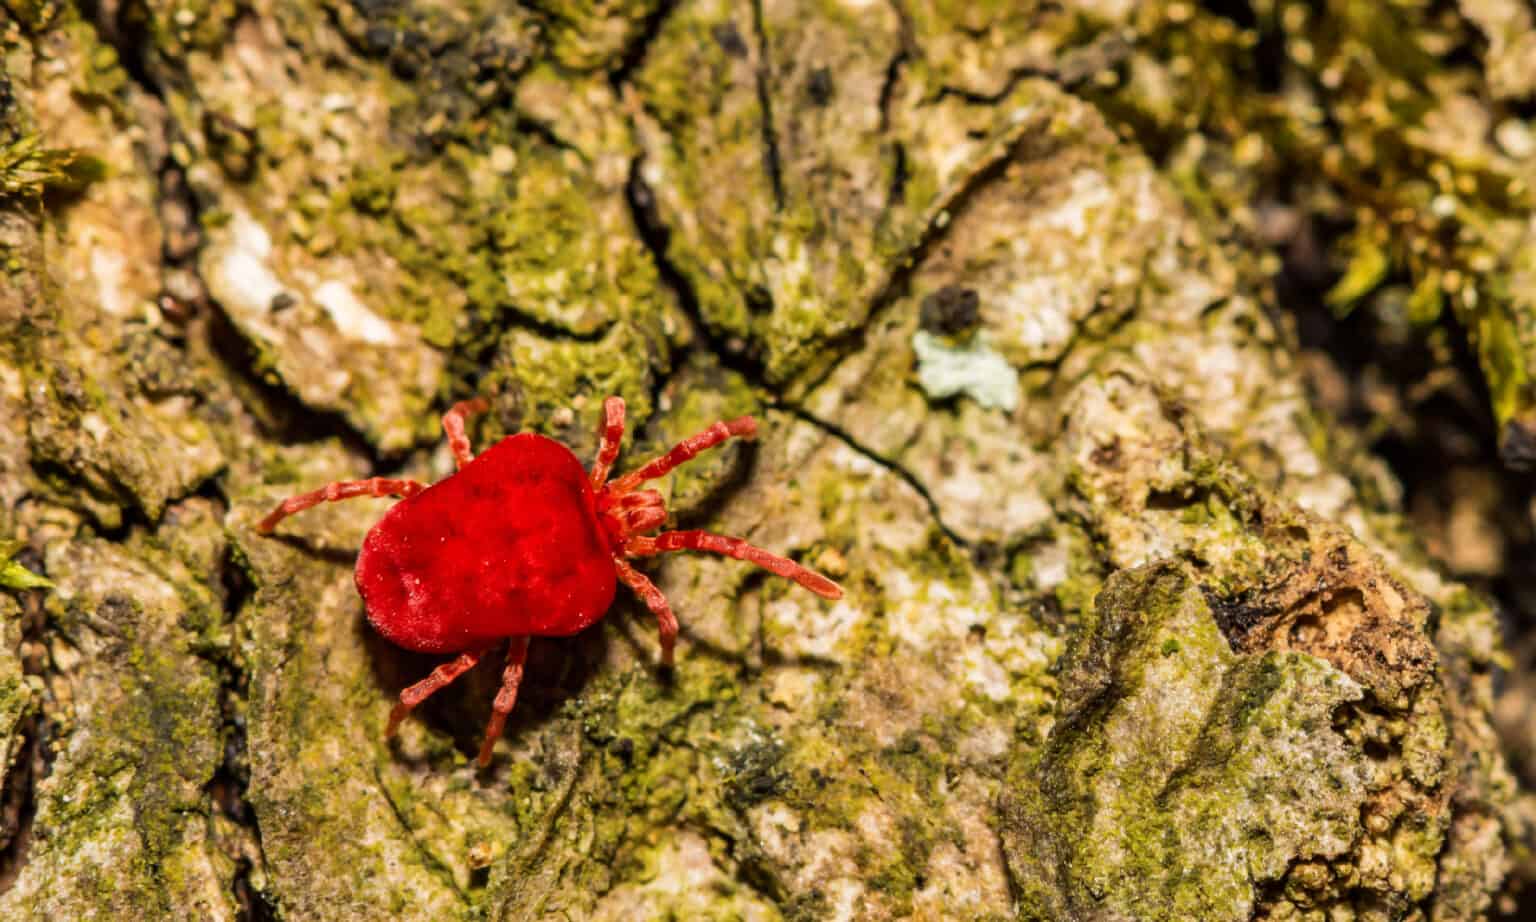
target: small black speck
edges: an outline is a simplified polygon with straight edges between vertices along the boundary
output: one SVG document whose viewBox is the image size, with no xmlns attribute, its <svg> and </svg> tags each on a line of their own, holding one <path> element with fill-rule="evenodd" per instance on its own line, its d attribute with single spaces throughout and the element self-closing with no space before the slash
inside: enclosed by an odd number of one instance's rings
<svg viewBox="0 0 1536 922">
<path fill-rule="evenodd" d="M 979 324 L 979 296 L 974 290 L 956 285 L 948 285 L 924 297 L 920 309 L 920 322 L 923 329 L 937 335 L 953 336 L 968 332 Z"/>
<path fill-rule="evenodd" d="M 398 5 L 394 0 L 353 0 L 352 5 L 362 17 L 369 19 L 379 18 L 393 13 Z"/>
<path fill-rule="evenodd" d="M 380 25 L 373 25 L 368 27 L 364 34 L 363 42 L 366 50 L 372 54 L 381 54 L 389 51 L 395 45 L 396 35 L 394 30 L 386 26 Z"/>
<path fill-rule="evenodd" d="M 830 101 L 833 95 L 834 89 L 830 70 L 826 67 L 821 67 L 816 69 L 811 73 L 807 83 L 807 93 L 812 103 L 817 106 L 826 106 Z"/>
<path fill-rule="evenodd" d="M 711 33 L 715 41 L 726 54 L 732 57 L 741 58 L 747 55 L 748 49 L 739 31 L 732 21 L 712 26 Z"/>
<path fill-rule="evenodd" d="M 633 740 L 627 737 L 617 737 L 610 745 L 611 751 L 619 758 L 626 763 L 632 762 L 634 754 L 635 746 Z"/>
<path fill-rule="evenodd" d="M 1501 459 L 1512 469 L 1524 471 L 1536 467 L 1536 433 L 1531 426 L 1518 419 L 1514 419 L 1505 424 L 1500 435 L 1499 450 Z"/>
<path fill-rule="evenodd" d="M 287 292 L 281 292 L 273 296 L 270 305 L 271 311 L 278 312 L 292 307 L 297 304 L 296 298 L 291 294 Z"/>
</svg>

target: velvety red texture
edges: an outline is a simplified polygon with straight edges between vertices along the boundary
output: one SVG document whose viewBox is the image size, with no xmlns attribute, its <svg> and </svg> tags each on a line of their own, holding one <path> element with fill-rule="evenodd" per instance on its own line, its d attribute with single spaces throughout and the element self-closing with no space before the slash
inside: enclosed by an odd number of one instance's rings
<svg viewBox="0 0 1536 922">
<path fill-rule="evenodd" d="M 523 433 L 503 439 L 448 478 L 393 506 L 367 535 L 356 563 L 356 582 L 374 627 L 394 644 L 417 651 L 443 653 L 479 649 L 512 635 L 562 636 L 577 633 L 605 615 L 617 588 L 613 551 L 600 526 L 587 473 L 571 451 L 559 443 L 536 434 Z"/>
</svg>

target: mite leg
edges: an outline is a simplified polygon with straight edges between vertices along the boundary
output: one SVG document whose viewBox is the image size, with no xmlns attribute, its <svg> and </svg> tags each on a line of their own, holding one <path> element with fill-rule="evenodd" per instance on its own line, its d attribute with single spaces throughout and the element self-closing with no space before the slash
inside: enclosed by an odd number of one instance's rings
<svg viewBox="0 0 1536 922">
<path fill-rule="evenodd" d="M 619 452 L 625 424 L 625 404 L 621 397 L 612 396 L 603 401 L 604 419 L 600 434 L 600 447 L 590 474 L 590 481 L 594 490 L 601 490 L 606 482 L 614 462 Z"/>
<path fill-rule="evenodd" d="M 665 532 L 653 537 L 636 537 L 630 539 L 623 545 L 628 556 L 648 556 L 675 551 L 690 550 L 720 554 L 752 563 L 777 575 L 791 579 L 824 598 L 835 600 L 842 598 L 842 590 L 835 582 L 790 560 L 757 547 L 739 538 L 718 535 L 703 531 L 690 530 Z"/>
<path fill-rule="evenodd" d="M 617 479 L 609 490 L 612 495 L 621 495 L 630 491 L 643 482 L 661 477 L 705 451 L 733 437 L 753 438 L 756 433 L 756 420 L 749 415 L 732 420 L 715 423 L 706 429 L 680 442 L 663 455 L 647 463 L 640 468 Z"/>
<path fill-rule="evenodd" d="M 399 701 L 390 714 L 386 730 L 386 737 L 394 736 L 400 724 L 414 708 L 433 694 L 445 687 L 474 666 L 487 651 L 482 650 L 463 652 L 453 660 L 438 666 L 427 678 L 408 687 L 401 692 Z"/>
<path fill-rule="evenodd" d="M 284 518 L 325 502 L 334 502 L 357 497 L 376 497 L 393 496 L 408 498 L 426 489 L 426 485 L 411 480 L 374 477 L 366 480 L 334 482 L 314 491 L 288 498 L 255 526 L 259 532 L 268 533 Z"/>
<path fill-rule="evenodd" d="M 447 411 L 442 418 L 442 425 L 448 440 L 451 451 L 459 468 L 470 462 L 473 458 L 470 442 L 465 433 L 465 420 L 467 416 L 487 411 L 490 405 L 486 398 L 479 397 L 457 403 Z"/>
<path fill-rule="evenodd" d="M 482 769 L 492 762 L 494 744 L 501 736 L 507 717 L 513 709 L 523 675 L 529 638 L 522 636 L 510 639 L 502 681 L 502 685 L 494 700 L 491 718 L 488 722 L 484 739 L 477 760 Z"/>
<path fill-rule="evenodd" d="M 658 620 L 659 635 L 661 650 L 661 663 L 670 668 L 674 662 L 674 649 L 678 628 L 677 619 L 664 595 L 649 579 L 622 559 L 614 558 L 619 578 L 644 601 Z"/>
</svg>

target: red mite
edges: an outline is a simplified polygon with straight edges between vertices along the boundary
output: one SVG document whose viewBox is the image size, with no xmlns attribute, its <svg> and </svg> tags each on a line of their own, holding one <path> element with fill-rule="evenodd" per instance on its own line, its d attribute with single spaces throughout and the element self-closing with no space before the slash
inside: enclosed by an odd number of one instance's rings
<svg viewBox="0 0 1536 922">
<path fill-rule="evenodd" d="M 658 587 L 630 565 L 628 559 L 684 550 L 716 553 L 751 562 L 833 601 L 843 595 L 838 585 L 823 576 L 739 539 L 698 531 L 673 531 L 644 536 L 665 522 L 666 506 L 657 490 L 636 490 L 732 437 L 755 437 L 757 423 L 751 416 L 716 423 L 627 475 L 608 480 L 624 432 L 625 404 L 618 396 L 605 400 L 599 450 L 590 475 L 563 444 L 530 432 L 509 436 L 475 458 L 465 433 L 465 417 L 489 408 L 483 398 L 458 403 L 443 416 L 443 426 L 459 470 L 431 487 L 411 480 L 382 478 L 338 482 L 286 500 L 256 526 L 266 534 L 286 517 L 319 504 L 364 496 L 402 498 L 369 530 L 357 559 L 354 577 L 373 627 L 397 646 L 422 652 L 459 654 L 423 680 L 403 690 L 385 731 L 390 736 L 414 707 L 474 666 L 499 641 L 509 639 L 505 670 L 477 760 L 485 767 L 517 696 L 530 636 L 571 636 L 604 617 L 620 579 L 642 598 L 658 619 L 662 662 L 671 666 L 678 622 Z"/>
</svg>

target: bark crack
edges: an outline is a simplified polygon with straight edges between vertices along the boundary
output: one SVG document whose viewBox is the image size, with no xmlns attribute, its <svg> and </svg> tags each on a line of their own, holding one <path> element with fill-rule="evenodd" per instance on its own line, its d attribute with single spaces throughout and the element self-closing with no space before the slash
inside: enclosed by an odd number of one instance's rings
<svg viewBox="0 0 1536 922">
<path fill-rule="evenodd" d="M 742 347 L 734 347 L 714 331 L 704 318 L 699 297 L 691 282 L 668 256 L 671 229 L 661 220 L 653 192 L 641 174 L 642 157 L 637 156 L 632 160 L 625 192 L 632 219 L 664 285 L 674 293 L 691 329 L 705 347 L 724 367 L 741 375 L 756 385 L 763 386 L 766 376 L 764 367 Z"/>
<path fill-rule="evenodd" d="M 776 210 L 782 212 L 787 204 L 783 180 L 777 129 L 775 121 L 770 80 L 772 73 L 770 46 L 762 0 L 753 0 L 753 23 L 759 47 L 759 58 L 755 68 L 756 89 L 761 113 L 761 127 L 764 150 L 764 165 L 768 173 L 775 200 Z"/>
<path fill-rule="evenodd" d="M 895 459 L 886 456 L 861 442 L 846 430 L 834 423 L 817 417 L 801 406 L 777 401 L 770 405 L 776 409 L 789 413 L 804 422 L 817 427 L 845 444 L 852 450 L 885 469 L 909 485 L 923 500 L 935 524 L 948 539 L 969 552 L 974 552 L 972 545 L 945 523 L 938 503 L 921 479 L 908 468 Z"/>
<path fill-rule="evenodd" d="M 645 18 L 639 35 L 624 52 L 617 66 L 610 75 L 610 84 L 616 92 L 620 92 L 629 82 L 633 73 L 642 65 L 651 47 L 656 41 L 665 22 L 678 7 L 681 0 L 664 0 Z"/>
</svg>

